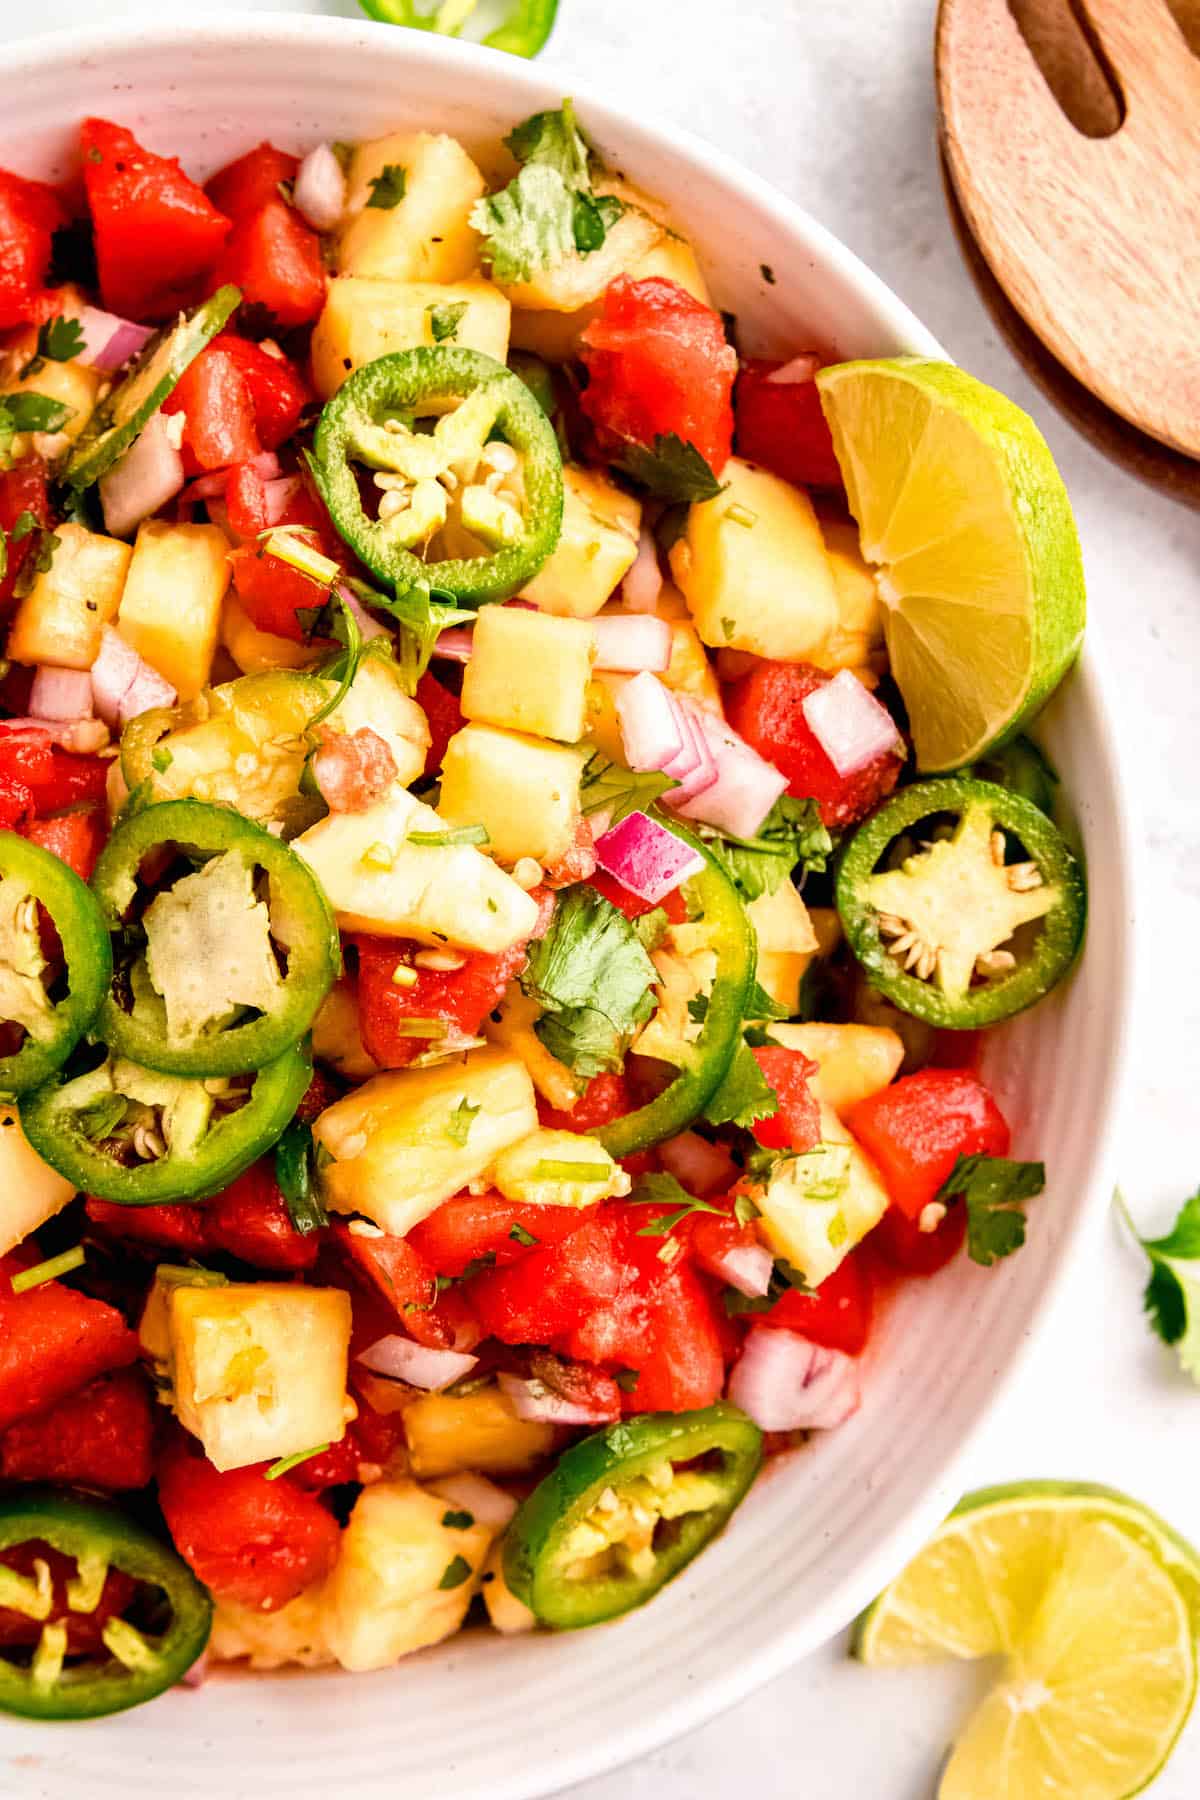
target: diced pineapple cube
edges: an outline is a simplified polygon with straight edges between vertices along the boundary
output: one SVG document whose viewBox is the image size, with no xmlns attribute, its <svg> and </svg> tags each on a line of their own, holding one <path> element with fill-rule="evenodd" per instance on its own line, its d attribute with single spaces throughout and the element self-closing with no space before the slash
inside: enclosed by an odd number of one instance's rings
<svg viewBox="0 0 1200 1800">
<path fill-rule="evenodd" d="M 821 1105 L 821 1142 L 817 1149 L 803 1155 L 787 1157 L 779 1161 L 764 1191 L 754 1196 L 761 1212 L 761 1227 L 774 1253 L 796 1269 L 810 1287 L 817 1287 L 881 1218 L 889 1205 L 888 1193 L 873 1162 L 851 1136 L 827 1101 Z"/>
<path fill-rule="evenodd" d="M 537 921 L 537 904 L 513 879 L 474 846 L 408 842 L 410 831 L 443 836 L 448 828 L 438 814 L 398 787 L 370 808 L 358 813 L 330 814 L 293 841 L 291 848 L 308 863 L 323 887 L 343 930 L 415 938 L 427 944 L 451 944 L 495 954 L 529 938 Z"/>
<path fill-rule="evenodd" d="M 103 628 L 116 618 L 133 553 L 131 546 L 68 521 L 55 529 L 58 540 L 49 569 L 36 577 L 28 594 L 18 604 L 8 638 L 6 657 L 19 663 L 89 670 L 99 653 Z"/>
<path fill-rule="evenodd" d="M 326 1605 L 326 1583 L 321 1581 L 308 1588 L 277 1610 L 266 1614 L 259 1608 L 239 1603 L 225 1597 L 216 1601 L 209 1650 L 217 1661 L 246 1660 L 251 1670 L 268 1671 L 293 1665 L 308 1668 L 328 1667 L 336 1660 L 325 1639 Z"/>
<path fill-rule="evenodd" d="M 149 1289 L 138 1325 L 139 1343 L 143 1354 L 153 1366 L 154 1372 L 165 1386 L 165 1393 L 160 1389 L 159 1398 L 166 1403 L 171 1403 L 170 1370 L 171 1348 L 169 1298 L 175 1287 L 182 1284 L 203 1287 L 225 1286 L 228 1278 L 219 1272 L 197 1266 L 166 1265 L 159 1264 Z"/>
<path fill-rule="evenodd" d="M 655 608 L 657 616 L 666 618 L 671 625 L 672 640 L 670 664 L 660 678 L 668 688 L 685 693 L 710 710 L 723 713 L 723 704 L 720 685 L 711 661 L 693 624 L 683 596 L 671 581 L 664 584 Z"/>
<path fill-rule="evenodd" d="M 465 670 L 461 698 L 464 717 L 574 744 L 583 736 L 587 713 L 587 692 L 595 650 L 593 634 L 586 621 L 551 616 L 523 609 L 491 606 L 481 608 L 474 631 L 472 656 Z"/>
<path fill-rule="evenodd" d="M 314 1137 L 332 1159 L 322 1167 L 322 1185 L 328 1204 L 337 1211 L 361 1213 L 391 1234 L 402 1235 L 463 1187 L 480 1178 L 504 1149 L 537 1128 L 534 1088 L 522 1061 L 513 1053 L 489 1045 L 445 1064 L 378 1074 L 324 1111 L 313 1125 Z"/>
<path fill-rule="evenodd" d="M 811 661 L 820 668 L 835 670 L 848 667 L 859 671 L 883 644 L 883 609 L 876 576 L 862 555 L 856 523 L 822 511 L 819 520 L 837 594 L 838 621 L 824 642 L 812 652 Z"/>
<path fill-rule="evenodd" d="M 526 855 L 548 865 L 562 860 L 574 842 L 580 820 L 580 756 L 575 750 L 493 726 L 472 722 L 451 739 L 444 756 L 438 810 L 442 818 L 455 825 L 481 824 L 488 830 L 491 855 L 510 865 Z"/>
<path fill-rule="evenodd" d="M 551 362 L 564 362 L 578 357 L 583 332 L 600 311 L 601 302 L 596 300 L 573 311 L 519 310 L 513 312 L 511 331 L 513 347 L 530 351 Z M 668 230 L 643 253 L 633 259 L 622 272 L 637 281 L 657 276 L 673 280 L 705 305 L 711 304 L 710 295 L 692 247 L 688 241 Z"/>
<path fill-rule="evenodd" d="M 716 497 L 689 507 L 686 532 L 671 549 L 670 564 L 703 641 L 710 646 L 737 649 L 783 661 L 805 660 L 827 637 L 838 621 L 837 589 L 816 515 L 806 493 L 762 469 L 734 457 L 722 469 L 723 491 Z"/>
<path fill-rule="evenodd" d="M 481 1582 L 481 1588 L 490 1623 L 501 1635 L 518 1635 L 534 1630 L 537 1624 L 536 1615 L 509 1589 L 504 1573 L 503 1537 L 494 1542 L 485 1562 Z"/>
<path fill-rule="evenodd" d="M 423 133 L 396 133 L 356 147 L 348 171 L 346 218 L 338 241 L 338 267 L 341 274 L 401 281 L 453 282 L 471 274 L 477 266 L 479 238 L 468 220 L 473 206 L 485 191 L 484 178 L 460 144 L 453 137 Z M 371 186 L 388 168 L 404 170 L 404 196 L 393 206 L 372 205 L 380 190 Z"/>
<path fill-rule="evenodd" d="M 404 1655 L 444 1639 L 460 1627 L 479 1584 L 479 1579 L 494 1533 L 480 1521 L 466 1527 L 446 1524 L 447 1501 L 410 1480 L 373 1483 L 360 1494 L 342 1537 L 338 1560 L 326 1583 L 324 1599 L 324 1638 L 340 1665 L 356 1673 L 388 1667 Z"/>
<path fill-rule="evenodd" d="M 537 1036 L 533 1027 L 541 1012 L 536 1002 L 524 994 L 517 982 L 513 982 L 506 991 L 500 1006 L 485 1020 L 482 1029 L 490 1041 L 514 1051 L 524 1064 L 538 1092 L 553 1107 L 561 1111 L 570 1111 L 576 1104 L 581 1094 L 581 1085 L 568 1067 L 552 1055 Z"/>
<path fill-rule="evenodd" d="M 525 1473 L 552 1451 L 555 1428 L 545 1423 L 520 1420 L 507 1397 L 498 1388 L 489 1386 L 464 1395 L 425 1394 L 403 1407 L 404 1428 L 413 1472 L 422 1480 L 469 1470 L 498 1475 Z"/>
<path fill-rule="evenodd" d="M 61 362 L 50 358 L 41 359 L 41 367 L 23 376 L 21 372 L 36 358 L 37 330 L 32 327 L 10 342 L 4 360 L 5 371 L 0 388 L 0 396 L 34 392 L 69 408 L 69 415 L 53 436 L 72 442 L 82 434 L 94 411 L 99 390 L 106 377 L 102 372 L 73 359 Z M 18 433 L 12 442 L 11 453 L 15 461 L 24 460 L 32 451 L 34 434 Z M 73 316 L 77 316 L 68 304 L 63 310 Z"/>
<path fill-rule="evenodd" d="M 507 359 L 511 305 L 492 283 L 477 278 L 445 283 L 383 280 L 344 275 L 329 282 L 325 306 L 314 330 L 311 349 L 314 383 L 321 398 L 328 400 L 352 371 L 393 352 L 434 344 L 433 319 L 447 308 L 465 308 L 454 324 L 453 335 L 440 341 L 483 352 L 501 363 Z"/>
<path fill-rule="evenodd" d="M 623 764 L 625 753 L 616 702 L 621 691 L 632 677 L 613 673 L 602 673 L 593 676 L 588 686 L 585 731 L 587 740 L 611 761 Z"/>
<path fill-rule="evenodd" d="M 431 739 L 427 720 L 419 704 L 406 693 L 398 665 L 389 658 L 366 656 L 360 663 L 346 695 L 325 722 L 330 731 L 352 733 L 367 726 L 386 742 L 396 762 L 398 783 L 406 788 L 422 774 Z"/>
<path fill-rule="evenodd" d="M 220 630 L 222 601 L 229 583 L 228 541 L 217 526 L 146 521 L 139 527 L 116 622 L 124 639 L 177 690 L 181 700 L 193 699 L 208 683 Z"/>
<path fill-rule="evenodd" d="M 620 180 L 606 179 L 597 184 L 597 192 L 612 193 L 624 202 L 624 210 L 608 231 L 601 247 L 585 254 L 575 251 L 554 260 L 548 267 L 536 271 L 529 281 L 517 283 L 497 282 L 516 309 L 572 314 L 598 300 L 612 281 L 638 263 L 664 236 L 662 225 L 647 211 L 645 198 Z"/>
<path fill-rule="evenodd" d="M 74 1184 L 49 1167 L 26 1140 L 15 1106 L 3 1105 L 0 1109 L 0 1255 L 5 1255 L 59 1212 L 74 1195 Z"/>
<path fill-rule="evenodd" d="M 330 1066 L 348 1081 L 359 1082 L 378 1072 L 378 1066 L 365 1050 L 361 1039 L 358 1002 L 353 982 L 345 978 L 334 984 L 326 996 L 312 1022 L 311 1033 L 313 1055 Z"/>
<path fill-rule="evenodd" d="M 346 1383 L 351 1317 L 350 1297 L 342 1290 L 262 1282 L 213 1287 L 175 1286 L 168 1297 L 171 1368 L 177 1414 L 182 1424 L 200 1440 L 209 1459 L 220 1471 L 290 1455 L 342 1438 L 347 1418 Z"/>
<path fill-rule="evenodd" d="M 545 613 L 581 619 L 591 618 L 601 609 L 636 558 L 641 518 L 641 502 L 621 490 L 602 473 L 570 464 L 564 466 L 564 507 L 562 533 L 552 556 L 521 594 Z"/>
<path fill-rule="evenodd" d="M 777 1003 L 793 1011 L 797 1008 L 799 983 L 817 946 L 817 939 L 806 906 L 790 879 L 780 884 L 774 893 L 764 893 L 747 905 L 747 913 L 756 933 L 758 952 L 757 978 L 766 993 Z"/>
<path fill-rule="evenodd" d="M 853 1023 L 780 1023 L 767 1027 L 773 1040 L 786 1048 L 798 1050 L 818 1064 L 819 1072 L 809 1083 L 815 1096 L 844 1118 L 851 1108 L 889 1085 L 897 1075 L 904 1057 L 904 1044 L 897 1033 L 887 1028 Z"/>
<path fill-rule="evenodd" d="M 226 594 L 222 605 L 220 635 L 221 642 L 243 674 L 253 674 L 280 669 L 304 669 L 320 660 L 320 653 L 309 646 L 261 630 L 255 626 L 242 606 L 232 587 Z"/>
<path fill-rule="evenodd" d="M 621 1197 L 630 1191 L 631 1179 L 594 1136 L 541 1127 L 508 1148 L 497 1158 L 490 1173 L 492 1184 L 509 1200 L 526 1203 L 581 1207 L 612 1197 Z"/>
</svg>

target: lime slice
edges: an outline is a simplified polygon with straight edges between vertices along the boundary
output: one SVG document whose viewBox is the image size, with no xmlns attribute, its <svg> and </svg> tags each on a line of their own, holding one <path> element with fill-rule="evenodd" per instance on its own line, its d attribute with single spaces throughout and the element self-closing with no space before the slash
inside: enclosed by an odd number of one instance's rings
<svg viewBox="0 0 1200 1800">
<path fill-rule="evenodd" d="M 877 1668 L 953 1658 L 1006 1657 L 1002 1677 L 971 1718 L 942 1775 L 937 1800 L 1121 1800 L 1140 1791 L 1163 1766 L 1191 1710 L 1196 1686 L 1195 1640 L 1200 1630 L 1200 1559 L 1164 1522 L 1129 1498 L 1100 1487 L 1034 1482 L 980 1491 L 964 1500 L 928 1545 L 858 1621 L 853 1649 L 858 1658 Z"/>
<path fill-rule="evenodd" d="M 866 559 L 878 567 L 890 664 L 906 705 L 919 769 L 936 772 L 968 764 L 1016 733 L 1044 704 L 1077 655 L 1084 628 L 1085 596 L 1081 554 L 1069 500 L 1048 447 L 1033 421 L 1008 399 L 951 364 L 915 357 L 834 364 L 816 377 Z"/>
</svg>

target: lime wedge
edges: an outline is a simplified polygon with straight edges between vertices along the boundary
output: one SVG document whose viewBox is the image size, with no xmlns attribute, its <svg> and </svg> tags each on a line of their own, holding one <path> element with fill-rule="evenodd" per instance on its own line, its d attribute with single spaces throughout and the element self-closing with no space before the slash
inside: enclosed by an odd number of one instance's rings
<svg viewBox="0 0 1200 1800">
<path fill-rule="evenodd" d="M 1196 1638 L 1200 1628 L 1200 1558 L 1162 1520 L 1130 1499 L 1101 1487 L 1032 1482 L 981 1491 L 964 1500 L 928 1545 L 858 1621 L 853 1650 L 875 1668 L 996 1655 L 1006 1659 L 1000 1679 L 970 1719 L 943 1772 L 937 1800 L 1121 1800 L 1140 1791 L 1163 1766 L 1190 1712 L 1196 1689 Z"/>
<path fill-rule="evenodd" d="M 1026 725 L 1058 685 L 1078 652 L 1086 614 L 1081 553 L 1070 504 L 1048 447 L 1033 421 L 1011 401 L 951 364 L 915 357 L 849 362 L 824 368 L 816 378 L 865 556 L 878 570 L 890 664 L 908 711 L 918 767 L 926 772 L 957 768 L 980 757 Z"/>
</svg>

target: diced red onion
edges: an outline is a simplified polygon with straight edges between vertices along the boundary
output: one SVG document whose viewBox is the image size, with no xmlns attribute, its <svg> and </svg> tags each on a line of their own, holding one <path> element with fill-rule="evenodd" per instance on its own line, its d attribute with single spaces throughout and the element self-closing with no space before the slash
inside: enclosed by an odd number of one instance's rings
<svg viewBox="0 0 1200 1800">
<path fill-rule="evenodd" d="M 692 707 L 675 695 L 675 707 L 680 726 L 688 743 L 687 761 L 695 764 L 685 773 L 679 774 L 675 762 L 664 771 L 677 779 L 680 784 L 667 795 L 673 808 L 682 811 L 687 803 L 696 801 L 718 782 L 719 774 L 718 762 L 710 750 L 707 736 Z"/>
<path fill-rule="evenodd" d="M 103 372 L 114 372 L 142 350 L 153 334 L 153 328 L 127 321 L 112 313 L 88 306 L 78 314 L 78 322 L 83 335 L 84 345 L 76 360 Z"/>
<path fill-rule="evenodd" d="M 899 749 L 899 735 L 894 721 L 888 711 L 849 669 L 843 669 L 831 681 L 809 693 L 801 702 L 801 710 L 806 722 L 840 776 L 847 777 L 856 773 L 885 753 Z"/>
<path fill-rule="evenodd" d="M 597 671 L 614 673 L 663 672 L 668 668 L 671 660 L 672 636 L 669 622 L 650 614 L 613 614 L 596 616 L 591 622 L 597 651 L 595 665 Z"/>
<path fill-rule="evenodd" d="M 764 1430 L 833 1429 L 857 1411 L 861 1398 L 857 1361 L 840 1351 L 814 1345 L 797 1333 L 780 1329 L 752 1328 L 729 1380 L 728 1396 Z"/>
<path fill-rule="evenodd" d="M 711 1143 L 695 1132 L 687 1131 L 659 1144 L 657 1153 L 664 1167 L 691 1194 L 702 1197 L 719 1189 L 728 1189 L 736 1181 L 739 1172 L 729 1153 L 723 1146 Z"/>
<path fill-rule="evenodd" d="M 374 1372 L 425 1390 L 443 1389 L 471 1372 L 479 1362 L 476 1356 L 456 1351 L 425 1346 L 398 1334 L 383 1337 L 359 1354 L 356 1360 Z"/>
<path fill-rule="evenodd" d="M 184 1688 L 197 1689 L 203 1685 L 207 1679 L 210 1667 L 210 1654 L 206 1649 L 181 1677 L 176 1685 Z"/>
<path fill-rule="evenodd" d="M 774 1257 L 764 1245 L 748 1244 L 732 1247 L 719 1256 L 711 1259 L 711 1269 L 740 1293 L 749 1298 L 760 1298 L 768 1295 L 774 1266 Z"/>
<path fill-rule="evenodd" d="M 601 1424 L 615 1421 L 620 1415 L 619 1406 L 614 1409 L 603 1405 L 588 1405 L 554 1393 L 543 1383 L 534 1379 L 526 1380 L 503 1371 L 497 1377 L 500 1387 L 510 1401 L 518 1417 L 526 1421 L 568 1426 Z"/>
<path fill-rule="evenodd" d="M 810 352 L 799 354 L 766 377 L 768 383 L 782 385 L 797 385 L 811 381 L 821 365 L 819 356 Z"/>
<path fill-rule="evenodd" d="M 452 627 L 442 632 L 439 636 L 433 651 L 434 656 L 464 664 L 469 661 L 472 654 L 472 646 L 473 633 L 472 628 L 462 627 Z"/>
<path fill-rule="evenodd" d="M 121 726 L 153 707 L 172 707 L 178 698 L 176 690 L 123 639 L 113 626 L 105 626 L 102 631 L 100 652 L 91 672 L 95 708 L 109 727 Z"/>
<path fill-rule="evenodd" d="M 346 177 L 339 160 L 329 145 L 322 143 L 304 157 L 300 164 L 293 186 L 293 203 L 309 225 L 319 232 L 333 231 L 342 219 L 346 201 Z"/>
<path fill-rule="evenodd" d="M 68 721 L 50 721 L 26 716 L 0 721 L 0 737 L 10 734 L 39 733 L 51 742 L 75 754 L 93 754 L 109 742 L 109 728 L 101 720 L 85 718 Z"/>
<path fill-rule="evenodd" d="M 339 596 L 356 620 L 363 642 L 368 642 L 382 636 L 390 636 L 387 628 L 368 613 L 347 583 L 339 583 L 336 590 Z"/>
<path fill-rule="evenodd" d="M 597 864 L 630 891 L 652 905 L 656 905 L 690 876 L 704 866 L 704 858 L 663 826 L 639 811 L 633 811 L 595 842 Z"/>
<path fill-rule="evenodd" d="M 623 578 L 621 592 L 623 603 L 628 610 L 635 613 L 653 613 L 664 585 L 655 535 L 644 525 L 640 531 L 637 557 Z"/>
<path fill-rule="evenodd" d="M 719 716 L 698 707 L 685 698 L 677 697 L 677 704 L 700 735 L 716 766 L 716 777 L 700 791 L 669 790 L 663 801 L 686 817 L 706 822 L 736 837 L 753 838 L 774 804 L 787 789 L 787 778 L 766 761 Z"/>
<path fill-rule="evenodd" d="M 517 1501 L 494 1483 L 477 1474 L 466 1472 L 439 1478 L 436 1483 L 437 1496 L 471 1513 L 475 1521 L 497 1534 L 504 1530 L 517 1510 Z"/>
<path fill-rule="evenodd" d="M 231 466 L 208 472 L 189 483 L 180 494 L 180 503 L 184 506 L 213 498 L 224 498 Z M 281 478 L 282 471 L 278 456 L 273 452 L 261 452 L 249 460 L 249 465 L 266 484 Z"/>
<path fill-rule="evenodd" d="M 29 701 L 30 715 L 35 718 L 61 722 L 92 718 L 94 711 L 91 672 L 44 666 L 38 668 L 34 676 Z"/>
<path fill-rule="evenodd" d="M 126 537 L 145 519 L 157 511 L 185 487 L 185 474 L 181 453 L 170 441 L 164 414 L 155 412 L 132 445 L 111 470 L 100 478 L 99 488 L 106 529 L 113 537 Z"/>
<path fill-rule="evenodd" d="M 265 512 L 268 527 L 279 523 L 291 502 L 301 487 L 301 482 L 299 476 L 288 476 L 267 480 L 264 484 Z"/>
<path fill-rule="evenodd" d="M 616 710 L 626 761 L 632 770 L 641 772 L 666 770 L 683 749 L 684 737 L 671 694 L 653 674 L 644 671 L 623 685 L 616 699 Z"/>
</svg>

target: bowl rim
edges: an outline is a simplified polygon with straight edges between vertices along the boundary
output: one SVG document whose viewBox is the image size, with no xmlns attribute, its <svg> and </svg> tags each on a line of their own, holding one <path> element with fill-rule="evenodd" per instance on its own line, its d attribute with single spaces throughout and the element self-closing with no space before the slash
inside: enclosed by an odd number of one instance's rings
<svg viewBox="0 0 1200 1800">
<path fill-rule="evenodd" d="M 1109 695 L 1116 691 L 1090 621 L 1088 634 L 1069 680 L 1080 688 L 1118 874 L 1111 902 L 1118 925 L 1119 963 L 1109 973 L 1117 1022 L 1091 1157 L 1091 1179 L 1063 1228 L 1056 1261 L 1033 1300 L 1022 1337 L 968 1426 L 940 1458 L 925 1489 L 863 1562 L 821 1605 L 745 1654 L 719 1676 L 699 1682 L 680 1680 L 672 1697 L 656 1692 L 656 1705 L 635 1722 L 623 1723 L 618 1742 L 593 1733 L 531 1782 L 498 1775 L 488 1788 L 490 1800 L 532 1800 L 616 1769 L 719 1716 L 837 1635 L 869 1599 L 907 1564 L 958 1496 L 957 1475 L 1036 1351 L 1064 1287 L 1105 1214 L 1114 1143 L 1127 1090 L 1135 994 L 1131 794 L 1122 778 Z M 0 75 L 0 86 L 45 77 L 66 54 L 75 62 L 112 58 L 131 45 L 141 50 L 227 47 L 240 55 L 287 50 L 307 51 L 356 41 L 363 49 L 416 62 L 448 82 L 502 74 L 514 100 L 514 113 L 554 104 L 567 86 L 602 140 L 608 125 L 647 156 L 670 154 L 692 165 L 699 180 L 715 179 L 753 200 L 778 231 L 853 288 L 908 351 L 949 361 L 949 354 L 889 285 L 815 216 L 760 175 L 689 129 L 632 117 L 614 93 L 567 76 L 552 60 L 533 63 L 473 44 L 352 17 L 264 12 L 247 15 L 224 7 L 182 24 L 133 16 L 81 29 L 62 27 L 9 43 Z M 188 85 L 185 65 L 177 85 Z"/>
</svg>

